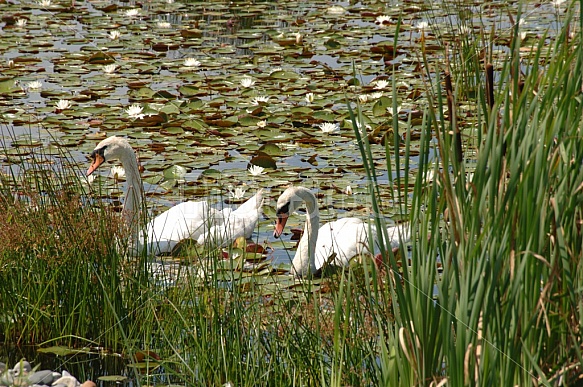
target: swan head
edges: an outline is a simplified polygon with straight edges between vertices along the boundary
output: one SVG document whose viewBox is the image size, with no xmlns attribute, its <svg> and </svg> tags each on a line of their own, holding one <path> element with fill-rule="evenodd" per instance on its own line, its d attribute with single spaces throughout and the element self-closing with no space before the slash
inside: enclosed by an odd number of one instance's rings
<svg viewBox="0 0 583 387">
<path fill-rule="evenodd" d="M 275 238 L 279 238 L 283 232 L 286 222 L 290 215 L 302 206 L 306 199 L 311 197 L 315 201 L 314 195 L 307 189 L 303 187 L 289 187 L 282 193 L 278 199 L 276 209 L 276 220 L 274 234 L 273 234 Z"/>
<path fill-rule="evenodd" d="M 111 136 L 101 141 L 95 148 L 91 154 L 90 157 L 92 161 L 90 166 L 87 172 L 87 176 L 91 175 L 100 165 L 107 161 L 118 160 L 122 160 L 128 153 L 133 155 L 133 150 L 127 140 L 121 137 Z"/>
</svg>

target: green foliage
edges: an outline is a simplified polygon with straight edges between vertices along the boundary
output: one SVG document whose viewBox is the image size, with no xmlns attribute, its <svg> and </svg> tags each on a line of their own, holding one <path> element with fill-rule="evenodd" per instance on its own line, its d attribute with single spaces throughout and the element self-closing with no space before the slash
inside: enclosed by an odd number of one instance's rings
<svg viewBox="0 0 583 387">
<path fill-rule="evenodd" d="M 456 53 L 458 67 L 446 68 L 455 79 L 454 106 L 471 97 L 480 102 L 476 168 L 468 172 L 468 163 L 458 161 L 455 155 L 455 120 L 444 120 L 457 113 L 447 109 L 447 97 L 440 78 L 429 79 L 430 102 L 425 112 L 420 152 L 412 196 L 411 217 L 417 241 L 412 248 L 410 270 L 402 271 L 402 281 L 394 281 L 394 335 L 388 335 L 380 350 L 379 372 L 394 385 L 414 385 L 446 382 L 452 385 L 521 385 L 574 382 L 578 375 L 574 370 L 581 365 L 580 320 L 582 236 L 581 232 L 582 208 L 581 185 L 583 181 L 582 93 L 583 56 L 577 47 L 582 36 L 568 37 L 566 27 L 551 47 L 538 46 L 527 60 L 527 74 L 519 75 L 519 38 L 513 39 L 508 60 L 498 69 L 494 105 L 488 108 L 482 69 L 475 62 L 463 59 L 469 52 L 463 41 Z M 407 150 L 412 126 L 403 126 L 395 119 L 395 147 L 387 151 L 387 162 L 398 170 L 405 163 L 404 181 L 394 187 L 401 192 L 411 172 Z M 362 145 L 361 150 L 370 180 L 375 182 L 374 165 L 366 139 L 355 130 Z M 436 140 L 437 157 L 430 159 L 433 136 Z M 396 268 L 397 262 L 389 255 L 389 267 Z M 554 59 L 541 66 L 543 55 Z M 470 152 L 471 139 L 466 142 L 465 151 Z M 374 202 L 378 202 L 378 192 L 373 188 Z M 479 93 L 470 92 L 476 86 Z"/>
</svg>

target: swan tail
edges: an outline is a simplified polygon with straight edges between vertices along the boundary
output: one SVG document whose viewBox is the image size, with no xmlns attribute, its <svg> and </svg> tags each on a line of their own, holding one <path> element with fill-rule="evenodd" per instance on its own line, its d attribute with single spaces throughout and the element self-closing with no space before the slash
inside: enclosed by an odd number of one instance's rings
<svg viewBox="0 0 583 387">
<path fill-rule="evenodd" d="M 262 207 L 264 199 L 263 198 L 263 189 L 259 189 L 256 194 L 245 202 L 238 208 L 234 211 L 232 212 L 238 213 L 242 213 L 259 210 Z"/>
</svg>

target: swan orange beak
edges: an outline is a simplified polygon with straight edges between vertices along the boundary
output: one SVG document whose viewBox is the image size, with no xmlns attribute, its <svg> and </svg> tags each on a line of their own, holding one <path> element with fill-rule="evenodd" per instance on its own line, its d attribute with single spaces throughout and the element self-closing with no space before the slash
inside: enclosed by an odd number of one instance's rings
<svg viewBox="0 0 583 387">
<path fill-rule="evenodd" d="M 105 162 L 105 158 L 96 152 L 95 154 L 92 154 L 92 162 L 86 174 L 88 176 L 92 174 L 99 166 Z"/>
<path fill-rule="evenodd" d="M 278 214 L 277 215 L 277 219 L 275 225 L 275 229 L 273 235 L 275 238 L 279 238 L 283 232 L 286 223 L 289 216 L 288 214 L 284 213 L 280 213 Z"/>
</svg>

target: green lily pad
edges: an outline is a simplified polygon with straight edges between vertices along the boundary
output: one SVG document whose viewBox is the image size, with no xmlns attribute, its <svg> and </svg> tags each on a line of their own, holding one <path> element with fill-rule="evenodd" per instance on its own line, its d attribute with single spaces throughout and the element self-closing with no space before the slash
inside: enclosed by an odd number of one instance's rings
<svg viewBox="0 0 583 387">
<path fill-rule="evenodd" d="M 198 86 L 194 85 L 181 85 L 178 90 L 182 95 L 187 97 L 191 96 L 200 95 L 200 89 Z"/>
<path fill-rule="evenodd" d="M 0 80 L 0 94 L 8 94 L 18 89 L 15 86 L 15 79 L 13 78 L 5 78 Z M 20 90 L 19 87 L 18 90 Z"/>
<path fill-rule="evenodd" d="M 48 353 L 53 354 L 59 356 L 67 356 L 79 354 L 84 353 L 91 353 L 91 351 L 87 349 L 75 349 L 67 347 L 59 346 L 53 346 L 49 347 L 41 348 L 37 349 L 37 352 L 44 353 Z"/>
<path fill-rule="evenodd" d="M 254 157 L 250 160 L 250 164 L 265 168 L 272 169 L 277 169 L 277 166 L 275 160 L 271 157 L 269 155 L 265 154 L 266 155 L 259 155 Z"/>
<path fill-rule="evenodd" d="M 203 175 L 206 177 L 216 177 L 216 178 L 220 177 L 221 173 L 220 171 L 215 169 L 209 168 L 202 172 L 202 176 Z"/>
<path fill-rule="evenodd" d="M 105 375 L 97 378 L 98 380 L 106 382 L 112 382 L 119 383 L 127 380 L 129 379 L 125 376 L 119 375 Z M 136 366 L 136 363 L 129 365 L 132 367 L 143 369 L 140 367 Z M 150 369 L 152 368 L 150 365 Z"/>
<path fill-rule="evenodd" d="M 110 55 L 104 52 L 100 51 L 93 54 L 87 58 L 87 62 L 91 64 L 108 64 L 115 63 L 115 59 Z"/>
<path fill-rule="evenodd" d="M 267 155 L 272 156 L 278 156 L 282 154 L 281 148 L 275 144 L 271 143 L 269 143 L 262 145 L 259 149 L 259 150 Z"/>
<path fill-rule="evenodd" d="M 164 171 L 163 175 L 165 179 L 183 179 L 187 172 L 187 169 L 182 166 L 178 165 L 174 165 L 164 170 Z"/>
<path fill-rule="evenodd" d="M 274 79 L 295 80 L 299 79 L 300 77 L 296 72 L 290 71 L 279 70 L 274 72 L 270 74 L 270 77 Z"/>
<path fill-rule="evenodd" d="M 377 100 L 373 106 L 373 114 L 376 116 L 383 116 L 387 114 L 387 108 L 392 107 L 392 100 L 387 97 L 382 97 Z"/>
</svg>

